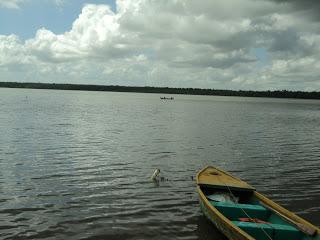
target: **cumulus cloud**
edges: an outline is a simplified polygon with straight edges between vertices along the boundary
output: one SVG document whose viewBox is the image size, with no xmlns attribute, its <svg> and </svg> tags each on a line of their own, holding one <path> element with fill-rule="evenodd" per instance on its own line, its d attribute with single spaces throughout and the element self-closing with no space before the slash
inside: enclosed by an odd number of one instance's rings
<svg viewBox="0 0 320 240">
<path fill-rule="evenodd" d="M 116 55 L 116 51 L 118 48 L 120 53 L 123 48 L 120 43 L 116 43 L 121 37 L 119 32 L 115 14 L 111 11 L 109 6 L 105 5 L 86 5 L 82 12 L 73 24 L 71 31 L 64 34 L 58 35 L 44 28 L 37 31 L 35 38 L 27 40 L 25 46 L 36 56 L 42 61 L 55 62 L 74 60 L 81 58 L 97 57 L 103 54 L 109 53 L 111 58 L 113 53 Z"/>
<path fill-rule="evenodd" d="M 115 13 L 108 5 L 87 4 L 84 8 L 67 33 L 57 34 L 45 28 L 39 29 L 34 37 L 23 42 L 13 35 L 0 37 L 0 75 L 10 79 L 16 79 L 14 68 L 19 68 L 26 72 L 24 80 L 29 81 L 36 79 L 44 82 L 53 81 L 96 84 L 141 85 L 180 87 L 224 88 L 235 89 L 289 89 L 302 90 L 319 89 L 320 60 L 320 27 L 314 19 L 304 17 L 305 11 L 312 8 L 302 8 L 298 11 L 301 1 L 251 0 L 218 0 L 214 1 L 208 0 L 199 1 L 169 0 L 158 1 L 154 0 L 117 0 Z M 268 61 L 262 62 L 254 52 L 256 48 L 264 49 L 268 56 Z M 0 0 L 0 5 L 9 1 Z"/>
</svg>

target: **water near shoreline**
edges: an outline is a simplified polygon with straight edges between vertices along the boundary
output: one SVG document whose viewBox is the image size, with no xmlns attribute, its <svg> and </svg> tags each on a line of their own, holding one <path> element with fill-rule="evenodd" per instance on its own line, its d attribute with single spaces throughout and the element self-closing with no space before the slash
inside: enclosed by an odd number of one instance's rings
<svg viewBox="0 0 320 240">
<path fill-rule="evenodd" d="M 191 179 L 199 169 L 209 164 L 218 166 L 249 182 L 269 197 L 316 224 L 320 226 L 320 126 L 320 101 L 231 97 L 175 96 L 175 101 L 160 101 L 160 95 L 153 94 L 9 89 L 0 89 L 0 239 L 216 239 L 223 238 L 202 215 L 199 209 L 194 183 Z M 154 185 L 148 178 L 156 168 L 160 168 L 162 173 L 169 181 Z"/>
</svg>

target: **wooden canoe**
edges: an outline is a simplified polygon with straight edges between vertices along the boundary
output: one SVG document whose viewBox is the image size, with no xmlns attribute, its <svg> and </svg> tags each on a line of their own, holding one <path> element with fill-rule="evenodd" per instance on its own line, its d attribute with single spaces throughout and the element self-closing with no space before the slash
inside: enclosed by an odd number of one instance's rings
<svg viewBox="0 0 320 240">
<path fill-rule="evenodd" d="M 320 240 L 320 229 L 298 216 L 282 207 L 256 191 L 254 187 L 224 171 L 214 167 L 209 166 L 200 171 L 197 175 L 197 189 L 199 196 L 200 206 L 205 216 L 230 240 Z"/>
</svg>

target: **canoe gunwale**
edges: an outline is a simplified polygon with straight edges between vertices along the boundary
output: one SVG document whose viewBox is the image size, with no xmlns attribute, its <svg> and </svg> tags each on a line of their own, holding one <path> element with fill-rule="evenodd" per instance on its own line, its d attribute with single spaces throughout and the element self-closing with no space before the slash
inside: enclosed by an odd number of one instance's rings
<svg viewBox="0 0 320 240">
<path fill-rule="evenodd" d="M 278 212 L 289 219 L 299 224 L 301 224 L 306 226 L 309 228 L 313 229 L 316 231 L 316 235 L 320 236 L 320 229 L 315 226 L 309 222 L 290 211 L 281 206 L 273 201 L 269 199 L 262 194 L 256 191 L 255 190 L 254 194 L 257 199 L 264 205 L 265 205 L 270 208 L 271 211 L 274 210 Z"/>
</svg>

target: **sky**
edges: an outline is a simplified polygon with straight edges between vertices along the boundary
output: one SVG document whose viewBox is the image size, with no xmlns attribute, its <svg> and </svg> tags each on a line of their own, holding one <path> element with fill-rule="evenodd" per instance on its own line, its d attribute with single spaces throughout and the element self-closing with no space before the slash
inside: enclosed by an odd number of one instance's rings
<svg viewBox="0 0 320 240">
<path fill-rule="evenodd" d="M 0 0 L 0 81 L 61 83 L 140 86 L 183 87 L 243 90 L 287 90 L 320 91 L 320 1 L 316 0 L 163 0 L 12 0 Z"/>
</svg>

